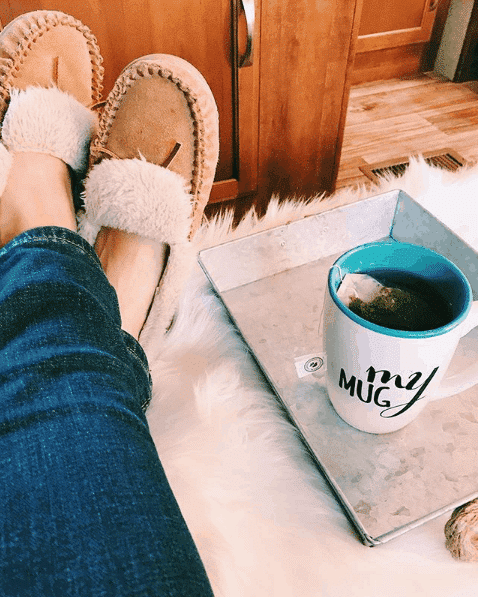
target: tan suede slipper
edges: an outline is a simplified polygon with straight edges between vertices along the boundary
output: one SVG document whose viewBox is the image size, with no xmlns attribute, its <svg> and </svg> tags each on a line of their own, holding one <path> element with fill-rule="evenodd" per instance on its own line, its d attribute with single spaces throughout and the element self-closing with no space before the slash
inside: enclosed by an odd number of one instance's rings
<svg viewBox="0 0 478 597">
<path fill-rule="evenodd" d="M 0 33 L 0 118 L 2 118 L 8 105 L 11 88 L 23 90 L 30 86 L 50 87 L 54 86 L 70 94 L 85 106 L 90 106 L 98 102 L 101 97 L 103 74 L 102 60 L 96 39 L 89 29 L 74 17 L 57 11 L 40 10 L 21 15 L 8 24 Z"/>
<path fill-rule="evenodd" d="M 146 321 L 140 336 L 140 342 L 150 358 L 154 356 L 175 315 L 180 295 L 196 257 L 196 252 L 192 237 L 200 222 L 213 183 L 218 157 L 219 138 L 217 109 L 212 93 L 203 77 L 192 65 L 177 57 L 159 54 L 144 57 L 134 61 L 124 69 L 108 97 L 100 118 L 98 134 L 92 144 L 90 152 L 92 165 L 85 182 L 84 213 L 79 222 L 79 233 L 93 245 L 102 226 L 121 230 L 155 240 L 168 246 L 168 257 Z"/>
<path fill-rule="evenodd" d="M 87 160 L 90 140 L 95 128 L 96 116 L 86 109 L 101 100 L 103 74 L 102 59 L 96 39 L 88 28 L 72 16 L 57 11 L 39 10 L 21 15 L 8 24 L 0 33 L 0 125 L 2 129 L 2 145 L 0 142 L 0 196 L 5 187 L 12 161 L 12 156 L 9 151 L 39 151 L 60 157 L 76 171 L 84 171 Z M 34 92 L 21 99 L 22 105 L 27 106 L 28 116 L 22 126 L 17 122 L 11 121 L 7 131 L 4 118 L 14 92 L 23 92 L 29 88 L 37 88 Z M 66 97 L 62 97 L 60 92 L 64 92 Z"/>
<path fill-rule="evenodd" d="M 166 167 L 182 176 L 193 200 L 191 237 L 200 225 L 205 207 L 209 199 L 218 160 L 219 144 L 218 111 L 212 92 L 202 75 L 189 63 L 181 58 L 164 54 L 152 54 L 133 61 L 124 69 L 108 97 L 99 122 L 99 132 L 91 148 L 92 165 L 104 159 L 105 153 L 121 159 L 143 157 L 150 163 Z"/>
</svg>

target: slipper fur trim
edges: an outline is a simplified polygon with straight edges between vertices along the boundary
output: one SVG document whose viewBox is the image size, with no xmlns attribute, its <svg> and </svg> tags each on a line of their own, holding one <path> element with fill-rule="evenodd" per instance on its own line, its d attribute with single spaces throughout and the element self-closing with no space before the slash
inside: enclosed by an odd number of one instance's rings
<svg viewBox="0 0 478 597">
<path fill-rule="evenodd" d="M 31 87 L 24 91 L 12 89 L 10 104 L 5 115 L 2 130 L 2 141 L 9 151 L 18 152 L 31 152 L 45 153 L 59 158 L 69 165 L 76 171 L 81 172 L 87 168 L 89 146 L 96 127 L 96 116 L 72 96 L 55 88 L 45 89 L 38 87 Z"/>
<path fill-rule="evenodd" d="M 95 37 L 88 27 L 70 15 L 57 11 L 40 10 L 21 15 L 6 25 L 0 35 L 1 46 L 0 51 L 0 116 L 4 113 L 7 107 L 11 90 L 15 85 L 15 76 L 28 55 L 34 51 L 36 42 L 43 36 L 56 27 L 69 27 L 75 29 L 83 35 L 91 62 L 91 103 L 94 104 L 100 100 L 103 87 L 102 84 L 104 71 L 101 54 Z"/>
<path fill-rule="evenodd" d="M 13 158 L 4 145 L 0 143 L 0 196 L 1 196 L 6 186 L 7 181 Z"/>
<path fill-rule="evenodd" d="M 142 159 L 133 158 L 121 160 L 112 159 L 104 160 L 91 169 L 85 182 L 84 198 L 85 220 L 81 226 L 99 227 L 105 226 L 151 238 L 171 245 L 186 242 L 191 224 L 191 196 L 187 193 L 184 179 L 176 173 Z"/>
</svg>

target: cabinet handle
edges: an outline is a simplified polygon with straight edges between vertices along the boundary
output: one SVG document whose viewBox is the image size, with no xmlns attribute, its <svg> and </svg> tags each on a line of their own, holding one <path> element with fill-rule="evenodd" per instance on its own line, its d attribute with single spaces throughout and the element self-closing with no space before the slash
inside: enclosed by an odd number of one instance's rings
<svg viewBox="0 0 478 597">
<path fill-rule="evenodd" d="M 255 18 L 255 7 L 254 0 L 240 0 L 240 11 L 244 14 L 246 19 L 247 33 L 246 48 L 243 54 L 239 57 L 238 62 L 239 68 L 253 65 L 254 36 Z"/>
</svg>

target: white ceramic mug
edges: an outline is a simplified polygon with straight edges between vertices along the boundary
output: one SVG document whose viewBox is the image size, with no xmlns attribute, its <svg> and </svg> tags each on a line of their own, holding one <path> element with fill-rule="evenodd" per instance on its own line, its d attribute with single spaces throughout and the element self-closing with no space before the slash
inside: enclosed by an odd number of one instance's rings
<svg viewBox="0 0 478 597">
<path fill-rule="evenodd" d="M 473 365 L 451 377 L 446 377 L 446 372 L 461 337 L 478 325 L 478 301 L 473 302 L 470 284 L 462 272 L 450 261 L 432 250 L 419 246 L 387 239 L 357 247 L 341 256 L 335 263 L 329 272 L 323 319 L 324 347 L 327 358 L 326 382 L 329 398 L 340 417 L 355 428 L 370 433 L 386 433 L 396 431 L 414 420 L 429 401 L 459 393 L 478 383 L 478 359 Z M 450 322 L 434 330 L 416 331 L 404 331 L 388 328 L 369 322 L 350 310 L 337 296 L 337 290 L 346 273 L 366 273 L 373 277 L 374 272 L 389 272 L 393 275 L 404 273 L 420 278 L 427 287 L 444 299 L 451 309 Z"/>
</svg>

